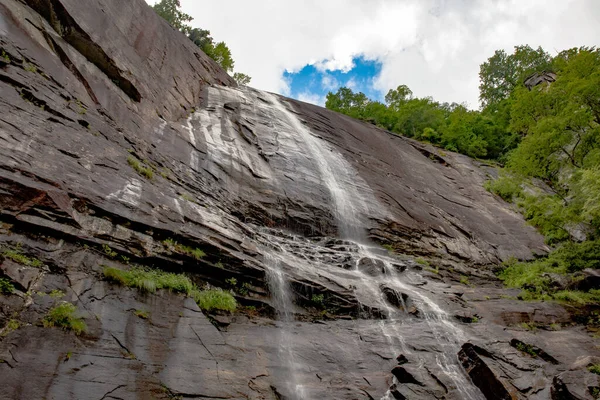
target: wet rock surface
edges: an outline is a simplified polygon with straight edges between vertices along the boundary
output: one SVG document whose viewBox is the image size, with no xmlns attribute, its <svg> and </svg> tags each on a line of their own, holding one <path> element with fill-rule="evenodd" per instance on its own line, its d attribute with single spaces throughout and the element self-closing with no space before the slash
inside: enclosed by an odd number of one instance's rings
<svg viewBox="0 0 600 400">
<path fill-rule="evenodd" d="M 0 274 L 15 290 L 0 293 L 0 399 L 165 398 L 263 399 L 300 398 L 363 399 L 504 398 L 593 398 L 599 377 L 588 371 L 587 357 L 599 356 L 596 340 L 574 322 L 570 311 L 555 303 L 524 303 L 511 298 L 517 294 L 500 288 L 487 266 L 512 256 L 525 259 L 547 250 L 542 240 L 513 210 L 481 188 L 486 175 L 477 162 L 456 154 L 439 155 L 438 150 L 320 108 L 245 87 L 238 88 L 232 79 L 187 39 L 155 15 L 144 1 L 3 0 L 0 6 Z M 150 295 L 103 280 L 106 265 L 126 269 L 136 264 L 186 274 L 198 285 L 231 289 L 241 306 L 228 315 L 202 312 L 193 300 L 163 290 Z M 291 321 L 277 320 L 278 309 L 266 276 L 274 259 L 294 295 Z M 62 302 L 73 303 L 89 329 L 82 335 L 43 325 L 50 309 Z M 345 232 L 361 230 L 388 249 L 364 242 L 338 239 Z M 206 255 L 199 260 L 177 249 L 172 243 L 201 249 Z M 327 184 L 328 173 L 353 200 L 348 202 Z M 461 273 L 482 284 L 472 288 L 457 284 Z M 597 285 L 597 273 L 592 270 L 580 284 Z M 9 249 L 29 258 L 14 259 L 4 253 Z M 425 257 L 436 265 L 420 264 L 411 256 Z"/>
</svg>

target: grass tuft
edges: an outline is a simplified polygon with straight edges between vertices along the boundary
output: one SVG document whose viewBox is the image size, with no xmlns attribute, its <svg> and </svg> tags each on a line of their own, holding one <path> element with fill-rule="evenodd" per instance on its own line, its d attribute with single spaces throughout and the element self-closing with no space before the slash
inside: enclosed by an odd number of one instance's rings
<svg viewBox="0 0 600 400">
<path fill-rule="evenodd" d="M 152 181 L 154 174 L 153 170 L 149 167 L 139 162 L 135 157 L 131 156 L 130 155 L 127 159 L 128 164 L 140 175 Z"/>
<path fill-rule="evenodd" d="M 12 294 L 15 290 L 15 288 L 11 281 L 5 278 L 0 278 L 0 294 Z"/>
<path fill-rule="evenodd" d="M 43 322 L 44 327 L 60 327 L 66 330 L 72 331 L 77 335 L 87 332 L 87 326 L 83 319 L 76 314 L 76 308 L 74 304 L 66 302 L 61 302 L 50 310 L 44 319 Z"/>
<path fill-rule="evenodd" d="M 193 292 L 194 286 L 190 279 L 182 274 L 177 274 L 151 269 L 140 267 L 135 267 L 128 270 L 122 270 L 112 267 L 106 267 L 104 270 L 104 275 L 107 280 L 121 284 L 128 287 L 133 287 L 145 292 L 153 293 L 160 289 L 167 289 L 173 292 L 189 295 Z"/>
<path fill-rule="evenodd" d="M 26 256 L 19 250 L 13 250 L 9 249 L 2 252 L 3 256 L 13 261 L 23 265 L 39 268 L 43 266 L 43 263 L 38 259 Z"/>
<path fill-rule="evenodd" d="M 237 303 L 235 299 L 231 294 L 220 289 L 212 289 L 208 290 L 201 290 L 203 291 L 196 290 L 192 293 L 192 297 L 201 309 L 207 311 L 216 310 L 220 310 L 232 312 L 237 308 Z"/>
<path fill-rule="evenodd" d="M 589 371 L 595 374 L 600 375 L 600 364 L 596 364 L 588 367 L 588 371 Z"/>
<path fill-rule="evenodd" d="M 178 253 L 186 254 L 198 260 L 202 259 L 206 255 L 204 251 L 198 248 L 195 248 L 188 246 L 183 245 L 174 240 L 169 238 L 164 240 L 163 243 L 169 250 L 174 251 Z"/>
</svg>

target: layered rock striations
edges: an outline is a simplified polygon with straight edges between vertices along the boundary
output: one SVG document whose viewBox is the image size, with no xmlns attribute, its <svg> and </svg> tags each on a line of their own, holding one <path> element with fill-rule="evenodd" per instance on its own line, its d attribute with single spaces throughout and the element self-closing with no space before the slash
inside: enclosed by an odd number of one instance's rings
<svg viewBox="0 0 600 400">
<path fill-rule="evenodd" d="M 578 328 L 571 328 L 572 317 L 563 307 L 552 303 L 528 304 L 506 298 L 515 295 L 495 284 L 490 267 L 510 257 L 528 259 L 547 250 L 542 239 L 511 207 L 482 189 L 490 167 L 460 155 L 444 152 L 321 108 L 235 84 L 233 80 L 191 42 L 154 14 L 144 1 L 4 0 L 0 5 L 0 187 L 0 275 L 16 289 L 0 296 L 0 398 L 212 398 L 245 399 L 312 398 L 358 399 L 389 398 L 593 398 L 599 380 L 586 369 L 598 354 L 592 338 Z M 164 291 L 147 294 L 103 280 L 106 265 L 125 269 L 135 264 L 186 274 L 196 283 L 232 290 L 241 306 L 234 314 L 203 313 L 193 300 Z M 89 328 L 82 336 L 42 325 L 49 308 L 63 301 L 75 304 Z M 174 242 L 206 252 L 202 259 L 173 249 Z M 285 286 L 291 293 L 285 320 L 277 292 Z M 35 263 L 8 257 L 6 248 L 24 255 Z M 477 287 L 458 284 L 463 274 Z M 273 285 L 273 276 L 281 276 L 282 288 Z"/>
</svg>

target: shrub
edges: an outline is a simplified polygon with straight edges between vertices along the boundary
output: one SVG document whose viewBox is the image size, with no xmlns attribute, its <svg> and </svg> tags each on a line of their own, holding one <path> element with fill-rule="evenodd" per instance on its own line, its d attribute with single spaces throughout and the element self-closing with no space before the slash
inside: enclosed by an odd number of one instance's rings
<svg viewBox="0 0 600 400">
<path fill-rule="evenodd" d="M 167 289 L 173 292 L 182 293 L 190 295 L 194 287 L 190 279 L 182 274 L 177 274 L 140 267 L 135 267 L 128 270 L 122 270 L 112 267 L 106 267 L 104 270 L 104 277 L 108 280 L 124 285 L 124 286 L 137 288 L 145 292 L 153 293 L 158 289 Z"/>
<path fill-rule="evenodd" d="M 588 369 L 591 372 L 595 374 L 600 375 L 600 364 L 594 364 L 596 365 L 589 366 Z"/>
<path fill-rule="evenodd" d="M 61 302 L 50 310 L 44 319 L 43 322 L 44 327 L 60 327 L 66 330 L 73 331 L 76 335 L 80 335 L 88 330 L 83 318 L 76 316 L 76 308 L 74 304 L 66 302 Z"/>
<path fill-rule="evenodd" d="M 489 180 L 484 183 L 484 187 L 486 190 L 499 196 L 503 199 L 508 202 L 512 202 L 515 197 L 519 197 L 522 193 L 521 184 L 516 178 L 511 176 L 507 174 L 501 174 L 497 179 L 493 180 Z"/>
<path fill-rule="evenodd" d="M 204 290 L 200 291 L 196 290 L 192 293 L 193 298 L 200 308 L 205 311 L 218 310 L 222 310 L 231 312 L 235 311 L 237 304 L 235 298 L 231 294 L 220 289 L 212 289 L 208 290 Z"/>
<path fill-rule="evenodd" d="M 3 294 L 10 294 L 14 292 L 15 288 L 13 284 L 12 284 L 10 280 L 4 278 L 0 278 L 0 293 Z"/>
</svg>

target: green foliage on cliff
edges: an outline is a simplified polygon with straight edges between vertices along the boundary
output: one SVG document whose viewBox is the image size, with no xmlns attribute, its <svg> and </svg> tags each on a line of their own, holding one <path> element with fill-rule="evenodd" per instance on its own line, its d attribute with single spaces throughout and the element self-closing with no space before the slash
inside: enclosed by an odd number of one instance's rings
<svg viewBox="0 0 600 400">
<path fill-rule="evenodd" d="M 193 20 L 191 16 L 181 11 L 181 5 L 179 0 L 161 0 L 152 7 L 156 13 L 168 22 L 172 26 L 176 29 L 181 31 L 184 33 L 188 33 L 191 31 L 191 27 L 187 23 Z"/>
<path fill-rule="evenodd" d="M 127 270 L 123 270 L 113 267 L 105 267 L 103 273 L 106 280 L 129 287 L 136 288 L 144 292 L 153 293 L 160 289 L 165 289 L 177 293 L 181 293 L 194 299 L 200 308 L 206 311 L 218 310 L 231 311 L 235 311 L 237 304 L 235 299 L 231 294 L 220 289 L 211 289 L 201 290 L 194 285 L 190 278 L 182 274 L 169 273 L 164 271 L 137 266 Z"/>
<path fill-rule="evenodd" d="M 235 61 L 233 59 L 231 51 L 224 41 L 217 42 L 211 37 L 210 31 L 198 28 L 193 28 L 187 23 L 192 21 L 193 17 L 181 11 L 181 5 L 179 0 L 162 0 L 152 7 L 156 13 L 168 22 L 172 26 L 183 33 L 207 55 L 215 61 L 228 73 L 233 73 Z M 232 75 L 237 83 L 243 85 L 247 85 L 251 82 L 251 77 L 245 74 L 237 72 Z"/>
<path fill-rule="evenodd" d="M 193 294 L 193 298 L 201 309 L 206 311 L 219 310 L 233 312 L 238 307 L 235 298 L 229 293 L 220 289 L 212 289 L 210 290 L 195 291 Z"/>
<path fill-rule="evenodd" d="M 569 291 L 553 286 L 549 274 L 569 275 L 567 280 L 577 279 L 575 273 L 585 268 L 600 268 L 600 191 L 600 50 L 585 47 L 566 50 L 553 57 L 540 48 L 534 49 L 528 46 L 517 46 L 511 55 L 501 49 L 480 66 L 480 111 L 475 111 L 458 104 L 441 103 L 429 98 L 416 98 L 408 87 L 403 85 L 388 92 L 383 103 L 370 99 L 345 87 L 327 95 L 326 107 L 402 135 L 420 140 L 473 157 L 494 159 L 506 164 L 498 178 L 485 182 L 486 189 L 507 201 L 515 203 L 529 223 L 537 228 L 556 249 L 549 257 L 530 263 L 514 263 L 500 274 L 508 286 L 524 288 L 523 299 L 555 299 L 579 303 L 600 302 L 600 297 L 594 292 L 585 293 Z M 537 86 L 523 84 L 530 78 L 539 80 Z"/>
<path fill-rule="evenodd" d="M 87 326 L 83 319 L 77 315 L 77 310 L 74 304 L 66 302 L 62 302 L 51 308 L 43 321 L 43 325 L 46 327 L 60 327 L 66 330 L 72 331 L 77 335 L 87 332 Z"/>
<path fill-rule="evenodd" d="M 414 98 L 410 89 L 403 84 L 396 89 L 390 90 L 385 97 L 386 104 L 368 99 L 364 93 L 354 93 L 350 88 L 342 87 L 335 93 L 329 93 L 326 98 L 327 108 L 373 124 L 398 134 L 428 142 L 452 151 L 456 151 L 473 157 L 490 158 L 498 158 L 516 144 L 512 134 L 507 131 L 504 123 L 488 113 L 469 110 L 463 105 L 437 102 L 430 98 Z"/>
<path fill-rule="evenodd" d="M 14 292 L 15 288 L 11 281 L 5 278 L 0 278 L 0 294 L 10 294 Z"/>
</svg>

